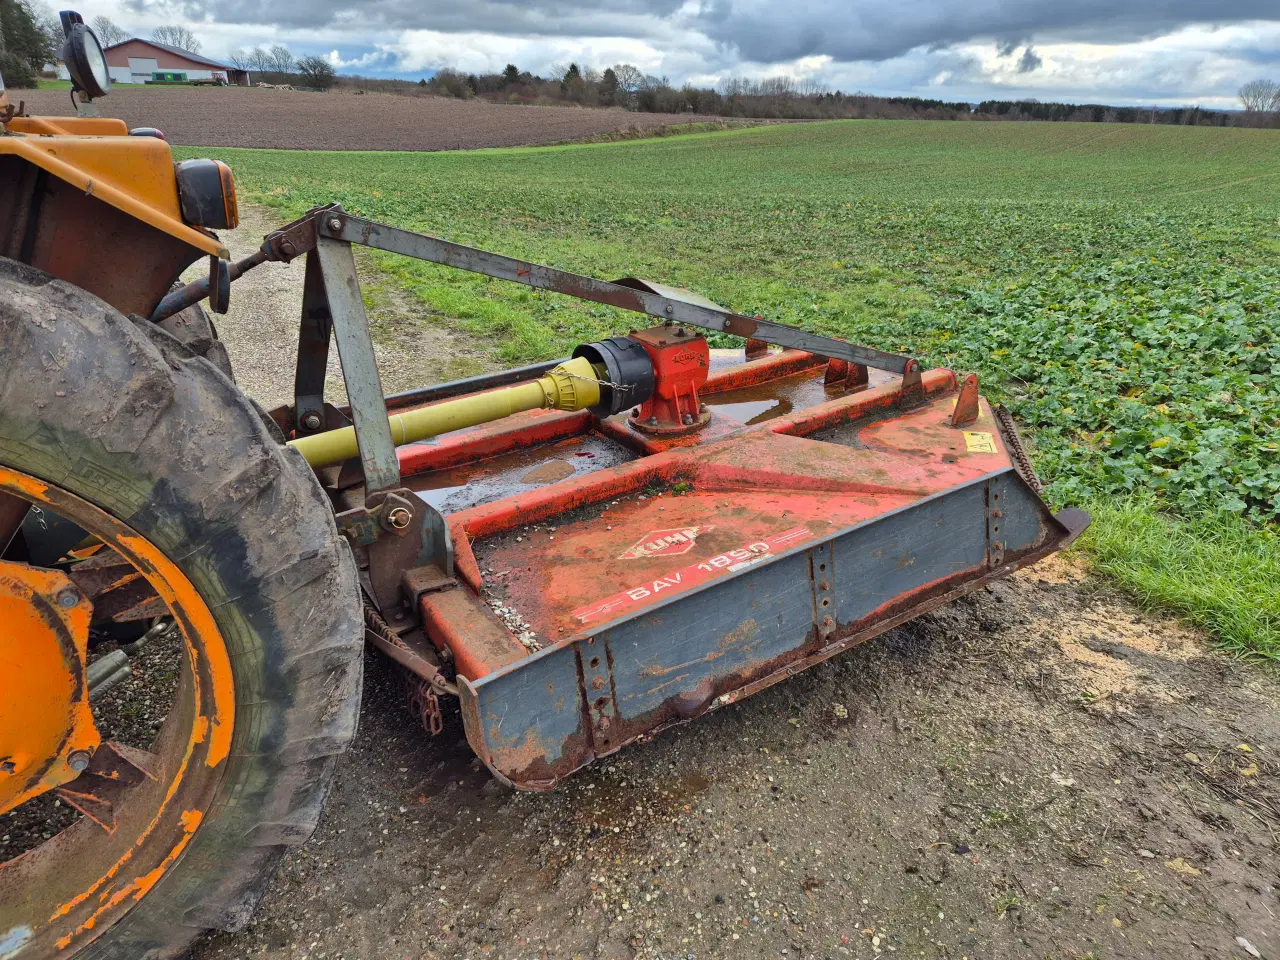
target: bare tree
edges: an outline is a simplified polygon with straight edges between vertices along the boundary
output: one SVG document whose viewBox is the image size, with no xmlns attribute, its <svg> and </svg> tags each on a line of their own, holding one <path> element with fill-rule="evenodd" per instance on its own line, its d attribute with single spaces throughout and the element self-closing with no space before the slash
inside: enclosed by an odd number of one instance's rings
<svg viewBox="0 0 1280 960">
<path fill-rule="evenodd" d="M 1246 83 L 1240 88 L 1238 96 L 1246 113 L 1262 113 L 1270 111 L 1280 111 L 1280 84 L 1268 79 L 1257 79 Z"/>
<path fill-rule="evenodd" d="M 787 75 L 777 75 L 760 81 L 755 92 L 759 95 L 784 99 L 789 99 L 795 95 L 794 79 Z"/>
<path fill-rule="evenodd" d="M 269 72 L 272 68 L 271 58 L 267 51 L 260 47 L 255 47 L 247 56 L 254 72 L 261 74 Z"/>
<path fill-rule="evenodd" d="M 326 90 L 333 84 L 335 77 L 335 71 L 333 65 L 325 58 L 313 55 L 304 57 L 297 61 L 297 69 L 304 79 L 306 85 Z"/>
<path fill-rule="evenodd" d="M 813 78 L 804 78 L 797 81 L 795 86 L 796 94 L 802 98 L 809 98 L 827 95 L 830 91 L 826 85 Z"/>
<path fill-rule="evenodd" d="M 93 18 L 91 25 L 94 33 L 104 47 L 118 44 L 130 39 L 130 35 L 107 17 L 102 14 Z"/>
<path fill-rule="evenodd" d="M 36 23 L 37 28 L 45 38 L 55 53 L 61 49 L 64 41 L 64 34 L 59 17 L 45 0 L 29 0 L 25 5 Z"/>
<path fill-rule="evenodd" d="M 640 87 L 644 77 L 643 73 L 638 68 L 630 64 L 621 63 L 613 65 L 612 69 L 617 79 L 618 89 L 624 92 L 629 97 L 635 93 Z"/>
<path fill-rule="evenodd" d="M 286 45 L 278 44 L 270 48 L 268 54 L 270 58 L 271 68 L 277 74 L 284 75 L 292 73 L 295 62 L 294 57 Z"/>
<path fill-rule="evenodd" d="M 201 49 L 201 44 L 192 31 L 184 25 L 171 24 L 157 27 L 152 32 L 152 39 L 157 42 L 178 48 L 193 53 L 199 53 Z"/>
<path fill-rule="evenodd" d="M 253 68 L 253 61 L 250 53 L 240 48 L 236 48 L 229 53 L 228 58 L 232 65 L 241 70 L 247 71 Z"/>
</svg>

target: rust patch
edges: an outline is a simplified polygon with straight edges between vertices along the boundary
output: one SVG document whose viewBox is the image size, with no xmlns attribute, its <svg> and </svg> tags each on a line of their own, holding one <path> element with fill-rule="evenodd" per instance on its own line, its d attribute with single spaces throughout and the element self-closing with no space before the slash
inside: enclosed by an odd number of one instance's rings
<svg viewBox="0 0 1280 960">
<path fill-rule="evenodd" d="M 760 627 L 755 619 L 747 619 L 739 627 L 725 635 L 720 641 L 719 646 L 722 650 L 739 644 L 745 644 L 749 641 L 754 639 L 760 631 Z"/>
<path fill-rule="evenodd" d="M 575 470 L 574 466 L 565 460 L 553 459 L 547 461 L 523 475 L 521 482 L 527 484 L 540 484 L 558 481 L 574 474 Z"/>
</svg>

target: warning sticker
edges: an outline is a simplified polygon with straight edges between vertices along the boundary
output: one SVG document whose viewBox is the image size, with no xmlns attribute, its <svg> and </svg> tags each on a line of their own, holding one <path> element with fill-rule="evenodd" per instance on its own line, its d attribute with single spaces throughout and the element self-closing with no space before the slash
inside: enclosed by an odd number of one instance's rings
<svg viewBox="0 0 1280 960">
<path fill-rule="evenodd" d="M 777 534 L 769 536 L 675 571 L 662 577 L 645 581 L 605 599 L 574 610 L 571 615 L 582 624 L 619 616 L 632 606 L 646 602 L 666 591 L 677 593 L 704 582 L 725 572 L 732 573 L 767 559 L 777 552 L 784 551 L 814 536 L 807 527 L 799 527 Z M 698 532 L 706 532 L 711 527 L 699 527 Z"/>
<path fill-rule="evenodd" d="M 971 432 L 965 431 L 964 436 L 967 451 L 981 453 L 998 453 L 993 434 L 986 432 Z"/>
<path fill-rule="evenodd" d="M 689 551 L 694 545 L 698 536 L 714 529 L 710 524 L 680 528 L 674 528 L 652 531 L 618 557 L 623 560 L 682 554 Z"/>
</svg>

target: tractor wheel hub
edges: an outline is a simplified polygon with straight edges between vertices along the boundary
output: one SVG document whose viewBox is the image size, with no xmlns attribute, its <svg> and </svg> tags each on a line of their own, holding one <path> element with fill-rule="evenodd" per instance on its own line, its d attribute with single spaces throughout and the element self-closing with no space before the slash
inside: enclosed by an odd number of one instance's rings
<svg viewBox="0 0 1280 960">
<path fill-rule="evenodd" d="M 12 562 L 0 562 L 0 813 L 6 812 L 35 796 L 75 779 L 86 769 L 101 740 L 90 710 L 86 673 L 88 634 L 93 605 L 63 573 Z"/>
</svg>

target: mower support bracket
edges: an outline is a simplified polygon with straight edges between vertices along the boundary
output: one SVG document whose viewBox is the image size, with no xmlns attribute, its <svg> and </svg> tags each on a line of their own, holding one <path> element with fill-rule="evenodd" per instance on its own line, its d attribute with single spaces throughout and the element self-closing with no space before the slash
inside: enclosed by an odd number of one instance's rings
<svg viewBox="0 0 1280 960">
<path fill-rule="evenodd" d="M 295 423 L 300 433 L 314 432 L 325 425 L 323 391 L 331 333 L 337 348 L 359 450 L 365 489 L 365 505 L 338 515 L 340 528 L 368 553 L 368 585 L 381 610 L 399 607 L 402 571 L 434 563 L 446 576 L 453 573 L 452 543 L 445 520 L 435 508 L 401 486 L 400 469 L 350 243 L 320 235 L 308 256 L 295 386 Z"/>
<path fill-rule="evenodd" d="M 321 273 L 325 300 L 347 391 L 368 493 L 390 490 L 400 485 L 399 467 L 386 411 L 383 392 L 358 281 L 355 262 L 349 243 L 320 236 L 314 254 L 308 254 L 308 268 L 313 255 Z"/>
</svg>

